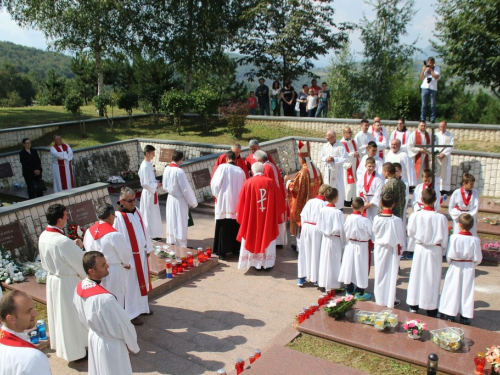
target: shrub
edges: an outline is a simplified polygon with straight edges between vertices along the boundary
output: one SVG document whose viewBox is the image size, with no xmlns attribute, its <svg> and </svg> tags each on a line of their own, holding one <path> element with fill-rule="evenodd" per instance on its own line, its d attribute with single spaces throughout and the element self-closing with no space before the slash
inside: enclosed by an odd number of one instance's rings
<svg viewBox="0 0 500 375">
<path fill-rule="evenodd" d="M 219 107 L 219 112 L 221 120 L 226 120 L 228 128 L 228 132 L 236 139 L 240 138 L 243 133 L 246 117 L 248 114 L 248 102 L 235 102 L 225 106 Z"/>
<path fill-rule="evenodd" d="M 105 116 L 110 126 L 111 130 L 113 130 L 113 119 L 108 117 L 108 106 L 112 106 L 114 105 L 114 101 L 113 101 L 111 96 L 107 93 L 102 93 L 102 94 L 94 97 L 93 100 L 94 106 L 96 107 L 97 111 L 100 116 Z"/>
<path fill-rule="evenodd" d="M 170 114 L 173 116 L 174 124 L 175 129 L 180 133 L 181 129 L 181 119 L 183 114 L 190 108 L 192 103 L 190 95 L 185 93 L 181 90 L 173 90 L 165 92 L 162 96 L 161 103 L 161 107 L 166 114 Z"/>
<path fill-rule="evenodd" d="M 82 112 L 81 109 L 84 103 L 84 101 L 80 94 L 76 92 L 70 92 L 66 97 L 63 102 L 64 109 L 69 112 L 72 113 L 76 120 L 78 121 L 83 135 L 86 136 L 85 122 L 80 120 L 80 116 Z"/>
<path fill-rule="evenodd" d="M 133 110 L 133 109 L 138 107 L 138 95 L 134 92 L 130 91 L 123 93 L 118 99 L 118 103 L 117 101 L 118 108 L 123 109 L 126 111 L 129 116 L 132 116 Z"/>
<path fill-rule="evenodd" d="M 191 96 L 194 108 L 193 108 L 202 118 L 206 133 L 210 132 L 210 127 L 209 127 L 211 116 L 216 113 L 220 102 L 218 94 L 214 91 L 208 88 L 199 88 L 191 93 Z"/>
</svg>

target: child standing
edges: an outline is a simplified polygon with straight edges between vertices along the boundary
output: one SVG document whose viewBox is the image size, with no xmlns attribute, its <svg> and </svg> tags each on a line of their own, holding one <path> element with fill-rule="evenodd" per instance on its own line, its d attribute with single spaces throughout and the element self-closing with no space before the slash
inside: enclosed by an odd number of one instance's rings
<svg viewBox="0 0 500 375">
<path fill-rule="evenodd" d="M 470 214 L 474 219 L 474 224 L 470 231 L 474 236 L 477 236 L 477 229 L 476 224 L 479 202 L 478 190 L 474 188 L 474 184 L 475 180 L 474 176 L 468 173 L 464 173 L 462 180 L 462 187 L 459 189 L 454 191 L 449 202 L 449 213 L 453 220 L 453 234 L 456 234 L 460 231 L 458 219 L 461 214 L 466 213 Z"/>
<path fill-rule="evenodd" d="M 373 234 L 372 227 L 374 226 L 370 220 L 362 216 L 364 208 L 364 201 L 359 197 L 355 197 L 352 202 L 353 213 L 346 220 L 344 225 L 346 242 L 338 281 L 346 284 L 346 294 L 355 294 L 355 298 L 359 300 L 366 300 L 371 298 L 371 294 L 364 292 L 368 285 L 369 254 L 368 241 L 372 238 Z"/>
<path fill-rule="evenodd" d="M 460 323 L 470 325 L 474 309 L 474 289 L 475 267 L 482 262 L 482 253 L 479 238 L 472 235 L 470 231 L 474 224 L 474 218 L 469 214 L 461 214 L 458 218 L 460 233 L 450 235 L 450 241 L 446 257 L 450 265 L 447 271 L 441 296 L 439 307 L 439 312 L 444 315 L 447 320 L 454 322 L 456 314 L 460 312 Z"/>
<path fill-rule="evenodd" d="M 374 286 L 375 302 L 379 305 L 384 305 L 391 308 L 400 305 L 400 300 L 396 299 L 396 285 L 399 267 L 400 257 L 405 241 L 405 237 L 401 219 L 393 214 L 392 209 L 395 205 L 394 198 L 392 194 L 387 193 L 382 196 L 381 203 L 383 210 L 374 218 L 373 230 L 375 238 L 374 258 L 375 268 L 375 281 Z"/>
<path fill-rule="evenodd" d="M 338 280 L 341 266 L 342 250 L 345 244 L 344 219 L 343 212 L 336 208 L 335 205 L 339 198 L 337 189 L 329 187 L 325 193 L 325 198 L 328 204 L 321 209 L 318 220 L 317 227 L 318 231 L 322 234 L 322 238 L 319 264 L 318 285 L 328 291 L 339 288 L 340 284 Z"/>
<path fill-rule="evenodd" d="M 301 229 L 298 262 L 298 286 L 302 287 L 307 280 L 317 285 L 319 268 L 319 258 L 321 246 L 322 234 L 317 229 L 317 223 L 320 211 L 326 204 L 324 195 L 329 185 L 324 184 L 319 187 L 318 196 L 307 201 L 301 213 Z"/>
<path fill-rule="evenodd" d="M 366 159 L 365 166 L 366 171 L 357 182 L 357 195 L 365 201 L 364 206 L 367 218 L 368 218 L 372 221 L 378 211 L 378 206 L 380 203 L 380 194 L 385 182 L 383 177 L 375 171 L 375 159 L 370 157 Z"/>
<path fill-rule="evenodd" d="M 309 89 L 309 95 L 307 98 L 307 105 L 308 117 L 315 117 L 316 112 L 318 104 L 318 98 L 314 90 L 313 89 Z"/>
<path fill-rule="evenodd" d="M 412 198 L 412 206 L 414 212 L 418 211 L 422 209 L 424 205 L 421 199 L 422 191 L 426 189 L 434 189 L 436 192 L 436 201 L 434 205 L 434 209 L 437 213 L 439 211 L 441 202 L 441 195 L 439 190 L 432 186 L 432 171 L 429 169 L 424 169 L 422 173 L 422 180 L 423 182 L 415 187 Z"/>
<path fill-rule="evenodd" d="M 376 167 L 375 169 L 381 176 L 383 172 L 383 167 L 384 161 L 377 155 L 378 151 L 378 145 L 373 141 L 369 141 L 366 147 L 367 153 L 368 154 L 363 156 L 358 167 L 356 172 L 357 174 L 357 180 L 359 181 L 363 176 L 366 171 L 365 164 L 366 164 L 366 160 L 369 156 L 375 160 Z"/>
<path fill-rule="evenodd" d="M 436 192 L 432 189 L 425 189 L 422 193 L 422 199 L 424 206 L 422 210 L 415 212 L 410 216 L 408 226 L 408 235 L 415 245 L 415 251 L 409 279 L 407 298 L 407 303 L 410 307 L 409 312 L 416 313 L 421 308 L 427 310 L 427 315 L 433 317 L 437 316 L 440 284 L 442 269 L 442 258 L 448 243 L 448 237 L 447 218 L 443 215 L 434 211 L 434 206 L 436 199 Z"/>
<path fill-rule="evenodd" d="M 251 91 L 248 100 L 249 105 L 250 115 L 256 115 L 257 102 L 257 98 L 255 96 L 254 91 Z"/>
</svg>

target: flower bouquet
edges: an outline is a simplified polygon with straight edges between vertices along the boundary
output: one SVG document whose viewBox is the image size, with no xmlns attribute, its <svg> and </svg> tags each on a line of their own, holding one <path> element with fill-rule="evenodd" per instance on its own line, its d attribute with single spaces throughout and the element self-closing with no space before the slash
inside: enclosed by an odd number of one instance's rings
<svg viewBox="0 0 500 375">
<path fill-rule="evenodd" d="M 340 319 L 344 317 L 346 313 L 352 309 L 356 302 L 353 295 L 348 295 L 342 297 L 336 298 L 330 301 L 324 308 L 325 312 L 331 317 L 336 319 Z"/>
<path fill-rule="evenodd" d="M 418 319 L 413 319 L 415 320 L 410 320 L 405 322 L 402 327 L 407 333 L 410 338 L 416 339 L 420 339 L 422 336 L 424 331 L 427 330 L 427 324 L 422 322 Z"/>
<path fill-rule="evenodd" d="M 125 182 L 125 180 L 120 176 L 110 176 L 107 180 L 108 183 L 115 184 L 124 184 Z"/>
<path fill-rule="evenodd" d="M 79 239 L 83 241 L 84 231 L 81 227 L 75 224 L 69 224 L 68 222 L 67 228 L 68 238 L 72 239 L 73 240 Z"/>
<path fill-rule="evenodd" d="M 123 172 L 121 172 L 121 177 L 125 180 L 134 180 L 138 179 L 138 175 L 137 173 L 130 170 Z"/>
<path fill-rule="evenodd" d="M 451 226 L 449 226 L 448 229 L 449 236 L 451 236 L 453 233 L 453 227 Z"/>
<path fill-rule="evenodd" d="M 6 250 L 4 246 L 0 246 L 0 281 L 4 281 L 7 285 L 11 284 L 15 282 L 21 282 L 25 280 L 24 276 L 26 273 L 21 264 L 17 263 L 9 250 Z"/>
<path fill-rule="evenodd" d="M 490 363 L 493 371 L 493 373 L 500 373 L 500 347 L 498 346 L 493 346 L 487 349 L 486 358 L 487 362 Z"/>
</svg>

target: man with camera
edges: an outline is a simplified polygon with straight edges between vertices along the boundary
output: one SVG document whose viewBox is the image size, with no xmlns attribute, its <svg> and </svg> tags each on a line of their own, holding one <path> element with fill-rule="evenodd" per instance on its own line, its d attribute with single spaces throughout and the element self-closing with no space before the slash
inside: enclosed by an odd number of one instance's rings
<svg viewBox="0 0 500 375">
<path fill-rule="evenodd" d="M 430 122 L 434 124 L 436 117 L 436 107 L 437 85 L 438 81 L 440 77 L 440 68 L 437 66 L 435 66 L 435 60 L 433 57 L 429 57 L 427 61 L 428 62 L 424 61 L 423 67 L 420 75 L 420 79 L 423 80 L 421 86 L 421 93 L 422 103 L 420 121 L 426 121 L 426 112 L 430 97 Z"/>
</svg>

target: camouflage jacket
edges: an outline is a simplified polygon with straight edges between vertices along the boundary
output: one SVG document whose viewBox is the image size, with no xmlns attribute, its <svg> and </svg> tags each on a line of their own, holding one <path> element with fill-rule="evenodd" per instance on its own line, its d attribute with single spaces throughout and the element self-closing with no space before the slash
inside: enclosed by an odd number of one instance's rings
<svg viewBox="0 0 500 375">
<path fill-rule="evenodd" d="M 386 183 L 383 187 L 381 193 L 381 198 L 384 194 L 388 193 L 392 194 L 395 199 L 395 205 L 392 211 L 394 215 L 402 219 L 403 219 L 403 214 L 406 207 L 406 187 L 405 183 L 395 177 L 391 177 Z M 382 205 L 379 205 L 379 214 L 382 210 Z"/>
</svg>

